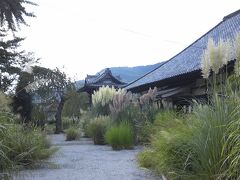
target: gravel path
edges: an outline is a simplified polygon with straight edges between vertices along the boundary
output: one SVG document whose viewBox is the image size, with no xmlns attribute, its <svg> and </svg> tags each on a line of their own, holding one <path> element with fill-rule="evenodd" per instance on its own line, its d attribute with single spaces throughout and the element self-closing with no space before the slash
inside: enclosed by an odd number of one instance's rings
<svg viewBox="0 0 240 180">
<path fill-rule="evenodd" d="M 101 146 L 93 145 L 91 141 L 87 138 L 83 138 L 79 141 L 72 141 L 66 142 L 64 135 L 51 135 L 50 137 L 53 144 L 54 145 L 59 147 L 59 151 L 42 167 L 37 169 L 29 170 L 25 170 L 20 172 L 12 178 L 15 180 L 153 180 L 157 179 L 151 172 L 145 169 L 140 168 L 137 166 L 136 157 L 137 153 L 142 150 L 140 147 L 136 147 L 134 150 L 130 150 L 114 151 L 108 146 Z"/>
</svg>

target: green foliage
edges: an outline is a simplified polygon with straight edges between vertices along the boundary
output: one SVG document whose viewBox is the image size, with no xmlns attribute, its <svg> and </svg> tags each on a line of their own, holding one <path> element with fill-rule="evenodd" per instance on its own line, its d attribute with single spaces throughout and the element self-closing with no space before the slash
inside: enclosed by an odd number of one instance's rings
<svg viewBox="0 0 240 180">
<path fill-rule="evenodd" d="M 112 103 L 110 105 L 111 114 L 111 118 L 112 118 L 114 123 L 119 124 L 122 122 L 126 121 L 132 125 L 134 133 L 134 137 L 135 143 L 147 143 L 148 140 L 150 136 L 144 136 L 146 135 L 149 128 L 147 126 L 151 124 L 152 123 L 156 113 L 158 109 L 154 103 L 154 102 L 156 95 L 156 88 L 152 89 L 150 88 L 148 92 L 139 98 L 135 95 L 129 92 L 123 91 L 120 93 L 114 96 Z"/>
<path fill-rule="evenodd" d="M 94 116 L 93 115 L 91 111 L 84 111 L 81 116 L 80 118 L 81 126 L 82 130 L 83 128 L 84 136 L 86 137 L 90 137 L 91 135 L 92 134 L 88 131 L 90 130 L 89 126 L 92 119 L 96 117 Z"/>
<path fill-rule="evenodd" d="M 227 167 L 223 173 L 225 178 L 226 176 L 228 179 L 232 178 L 239 179 L 240 177 L 240 171 L 239 173 L 240 165 L 240 154 L 239 156 L 240 148 L 240 142 L 239 138 L 240 130 L 240 120 L 239 118 L 234 121 L 229 123 L 227 128 L 227 132 L 229 135 L 224 144 L 223 151 L 222 149 L 222 154 L 226 152 L 228 152 L 227 153 L 222 163 L 225 167 L 227 164 Z M 240 111 L 239 109 L 237 113 L 239 113 Z"/>
<path fill-rule="evenodd" d="M 154 124 L 154 130 L 155 132 L 159 130 L 169 128 L 175 125 L 175 120 L 181 118 L 181 115 L 176 112 L 177 111 L 169 110 L 165 110 L 161 111 L 157 113 L 153 124 Z"/>
<path fill-rule="evenodd" d="M 32 120 L 33 124 L 43 127 L 44 127 L 44 126 L 46 122 L 46 116 L 43 108 L 45 108 L 41 105 L 34 104 L 33 106 L 32 113 Z"/>
<path fill-rule="evenodd" d="M 153 133 L 153 129 L 154 125 L 150 122 L 147 121 L 143 123 L 139 129 L 137 136 L 137 142 L 141 144 L 149 144 L 151 140 Z"/>
<path fill-rule="evenodd" d="M 15 168 L 23 166 L 28 166 L 33 164 L 34 163 L 47 158 L 54 153 L 56 149 L 52 148 L 50 148 L 50 146 L 49 142 L 44 134 L 37 129 L 32 128 L 28 129 L 25 129 L 19 125 L 17 125 L 11 124 L 13 125 L 8 125 L 8 127 L 2 132 L 0 134 L 1 141 L 0 152 L 2 158 L 0 158 L 0 170 Z"/>
<path fill-rule="evenodd" d="M 27 86 L 32 83 L 34 79 L 32 75 L 29 73 L 25 72 L 21 72 L 18 81 L 16 89 L 16 92 L 13 98 L 13 102 L 12 104 L 13 108 L 13 112 L 16 114 L 20 114 L 22 122 L 23 123 L 30 123 L 32 119 L 31 120 L 32 106 L 32 94 L 28 91 L 26 89 Z"/>
<path fill-rule="evenodd" d="M 11 102 L 11 99 L 4 94 L 4 93 L 0 91 L 0 103 L 1 101 L 0 106 L 0 112 L 10 112 L 10 110 L 9 106 Z"/>
<path fill-rule="evenodd" d="M 72 126 L 76 127 L 80 127 L 80 119 L 79 118 L 75 118 L 71 117 L 72 118 L 68 117 L 63 117 L 62 120 L 62 127 L 64 130 L 70 128 Z"/>
<path fill-rule="evenodd" d="M 18 124 L 13 124 L 15 116 L 11 113 L 7 107 L 9 102 L 9 98 L 2 94 L 0 95 L 1 105 L 5 108 L 0 108 L 0 140 L 1 138 L 0 145 L 0 171 L 19 167 L 24 166 L 30 165 L 43 159 L 47 158 L 54 153 L 55 149 L 51 148 L 48 140 L 47 139 L 46 135 L 36 128 L 30 127 L 25 128 Z"/>
<path fill-rule="evenodd" d="M 78 128 L 74 127 L 71 127 L 67 129 L 66 132 L 66 141 L 70 141 L 79 139 L 80 137 L 80 130 Z"/>
<path fill-rule="evenodd" d="M 85 93 L 79 93 L 74 87 L 74 89 L 69 91 L 67 94 L 68 100 L 65 102 L 63 110 L 62 115 L 66 117 L 80 117 L 81 113 L 80 111 L 81 109 L 86 110 L 89 103 L 88 95 Z"/>
<path fill-rule="evenodd" d="M 28 89 L 29 89 L 37 94 L 41 97 L 43 102 L 51 104 L 51 103 L 56 102 L 57 102 L 57 108 L 55 117 L 56 121 L 56 129 L 55 133 L 61 133 L 62 131 L 62 121 L 61 117 L 63 108 L 65 103 L 68 99 L 66 92 L 70 89 L 71 90 L 73 89 L 74 85 L 67 77 L 65 73 L 61 71 L 57 68 L 53 69 L 46 68 L 38 66 L 34 66 L 32 69 L 32 74 L 34 77 L 34 82 L 29 85 Z"/>
<path fill-rule="evenodd" d="M 152 169 L 159 174 L 163 174 L 170 178 L 177 178 L 175 177 L 186 179 L 185 175 L 185 171 L 191 172 L 191 163 L 192 149 L 190 143 L 189 143 L 192 137 L 193 132 L 192 127 L 188 125 L 187 121 L 189 121 L 176 116 L 176 113 L 172 112 L 163 112 L 158 114 L 154 126 L 153 131 L 155 132 L 151 142 L 151 148 L 146 150 L 138 155 L 138 160 L 141 166 Z M 171 119 L 167 119 L 168 116 Z"/>
<path fill-rule="evenodd" d="M 21 51 L 18 49 L 24 39 L 20 38 L 14 38 L 16 39 L 6 41 L 2 40 L 0 42 L 0 90 L 4 92 L 5 92 L 11 89 L 12 84 L 17 78 L 17 76 L 21 74 L 22 68 L 26 67 L 27 66 L 29 62 L 34 62 L 36 61 L 32 53 L 26 53 L 25 51 Z M 1 35 L 1 31 L 0 34 L 1 39 Z"/>
<path fill-rule="evenodd" d="M 240 130 L 239 126 L 240 112 L 239 107 L 240 101 L 239 94 L 235 92 L 232 94 L 228 94 L 228 100 L 215 94 L 211 103 L 211 105 L 196 105 L 193 115 L 180 117 L 173 113 L 167 112 L 162 114 L 158 114 L 152 129 L 153 134 L 153 138 L 151 142 L 151 148 L 145 151 L 139 155 L 139 161 L 142 166 L 153 169 L 159 174 L 163 174 L 170 178 L 191 179 L 237 179 L 240 177 L 239 170 L 240 165 L 239 150 L 239 134 Z"/>
<path fill-rule="evenodd" d="M 110 121 L 110 118 L 107 116 L 100 116 L 98 117 L 97 117 L 90 121 L 90 124 L 88 126 L 88 132 L 91 138 L 92 136 L 94 143 L 94 144 L 99 145 L 105 144 L 104 137 L 105 134 Z"/>
<path fill-rule="evenodd" d="M 51 124 L 49 123 L 47 124 L 46 124 L 44 128 L 44 132 L 47 134 L 54 134 L 55 130 L 55 124 Z"/>
<path fill-rule="evenodd" d="M 10 0 L 12 1 L 5 0 L 1 0 L 0 3 L 0 27 L 5 27 L 3 26 L 7 25 L 7 27 L 13 31 L 16 31 L 20 24 L 22 24 L 27 25 L 24 18 L 27 17 L 34 17 L 34 14 L 27 11 L 24 5 L 24 4 L 37 5 L 34 3 L 29 1 L 21 0 Z"/>
<path fill-rule="evenodd" d="M 105 135 L 105 139 L 107 143 L 111 145 L 114 150 L 128 149 L 132 149 L 134 144 L 134 137 L 132 128 L 130 124 L 121 122 L 121 124 L 115 127 L 110 127 L 112 128 L 108 129 Z"/>
</svg>

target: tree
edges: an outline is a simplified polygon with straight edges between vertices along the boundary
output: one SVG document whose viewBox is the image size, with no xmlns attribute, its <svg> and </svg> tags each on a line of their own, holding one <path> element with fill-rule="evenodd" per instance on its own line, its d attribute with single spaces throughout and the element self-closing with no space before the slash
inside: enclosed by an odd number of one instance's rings
<svg viewBox="0 0 240 180">
<path fill-rule="evenodd" d="M 5 41 L 0 41 L 0 90 L 5 92 L 9 89 L 13 82 L 13 81 L 17 79 L 23 69 L 31 62 L 35 62 L 38 61 L 34 58 L 33 53 L 27 53 L 24 51 L 19 51 L 18 48 L 23 40 L 22 38 L 14 38 L 16 39 Z"/>
<path fill-rule="evenodd" d="M 33 87 L 35 82 L 36 85 L 35 92 L 39 95 L 44 99 L 49 100 L 53 98 L 57 100 L 58 104 L 57 111 L 55 116 L 56 122 L 56 132 L 54 133 L 61 133 L 62 131 L 62 114 L 63 108 L 65 103 L 68 98 L 66 94 L 68 88 L 72 88 L 72 84 L 69 79 L 68 80 L 66 74 L 62 72 L 57 68 L 53 70 L 47 68 L 36 66 L 33 69 L 34 82 Z M 48 81 L 43 81 L 44 85 L 40 83 L 40 86 L 38 82 L 41 82 L 42 80 L 46 80 Z"/>
<path fill-rule="evenodd" d="M 67 95 L 68 99 L 65 104 L 63 110 L 63 116 L 72 117 L 72 118 L 77 117 L 79 117 L 81 114 L 80 110 L 86 110 L 88 106 L 89 101 L 88 94 L 86 93 L 78 93 L 76 89 L 76 87 L 73 88 L 75 89 L 70 90 L 69 89 L 67 93 L 66 91 L 66 97 Z"/>
<path fill-rule="evenodd" d="M 33 82 L 33 76 L 27 72 L 21 72 L 21 74 L 19 78 L 18 84 L 17 84 L 15 96 L 13 98 L 13 102 L 12 104 L 14 113 L 20 114 L 22 121 L 25 124 L 29 124 L 31 121 L 32 103 L 32 98 L 31 93 L 27 91 L 26 87 Z"/>
<path fill-rule="evenodd" d="M 18 27 L 19 29 L 20 24 L 28 25 L 27 24 L 25 20 L 25 17 L 34 17 L 36 16 L 32 13 L 28 12 L 27 11 L 24 5 L 25 4 L 36 5 L 38 4 L 25 0 L 0 0 L 0 27 L 4 27 L 5 25 L 10 29 L 13 31 L 16 31 Z"/>
</svg>

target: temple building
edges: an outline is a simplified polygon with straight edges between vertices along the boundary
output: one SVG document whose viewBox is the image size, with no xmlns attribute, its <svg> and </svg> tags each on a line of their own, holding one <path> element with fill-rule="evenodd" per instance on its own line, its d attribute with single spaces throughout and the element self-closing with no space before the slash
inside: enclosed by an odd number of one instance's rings
<svg viewBox="0 0 240 180">
<path fill-rule="evenodd" d="M 134 81 L 126 86 L 126 89 L 134 93 L 138 93 L 142 94 L 146 92 L 149 88 L 157 87 L 158 91 L 157 100 L 162 105 L 174 107 L 175 106 L 188 106 L 189 100 L 196 99 L 207 99 L 207 92 L 206 81 L 202 78 L 201 67 L 201 62 L 202 56 L 207 47 L 208 41 L 211 37 L 215 42 L 220 42 L 220 39 L 224 41 L 232 41 L 235 39 L 236 35 L 240 33 L 240 10 L 236 11 L 223 18 L 223 20 L 209 31 L 173 57 L 152 71 L 146 74 L 142 77 Z M 231 62 L 229 68 L 234 64 Z M 234 63 L 234 59 L 229 59 L 233 61 Z"/>
<path fill-rule="evenodd" d="M 113 87 L 117 89 L 122 88 L 128 84 L 122 81 L 121 80 L 119 76 L 114 76 L 109 68 L 106 68 L 106 69 L 99 73 L 95 75 L 87 75 L 86 79 L 85 77 L 85 82 L 83 87 L 78 90 L 80 92 L 86 92 L 88 93 L 90 98 L 90 103 L 91 101 L 91 96 L 94 92 L 95 91 L 99 89 L 100 87 L 105 86 Z"/>
</svg>

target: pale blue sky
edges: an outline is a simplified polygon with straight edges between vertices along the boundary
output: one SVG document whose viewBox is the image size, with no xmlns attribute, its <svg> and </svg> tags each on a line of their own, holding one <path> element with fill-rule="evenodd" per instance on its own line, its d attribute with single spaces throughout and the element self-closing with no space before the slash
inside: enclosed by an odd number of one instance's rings
<svg viewBox="0 0 240 180">
<path fill-rule="evenodd" d="M 187 0 L 87 0 L 35 0 L 40 6 L 31 8 L 37 16 L 37 18 L 27 20 L 31 27 L 23 27 L 20 34 L 26 38 L 24 45 L 25 49 L 35 52 L 37 57 L 40 57 L 42 65 L 49 67 L 65 67 L 65 71 L 72 77 L 76 75 L 78 79 L 84 79 L 87 74 L 94 74 L 103 68 L 115 66 L 132 66 L 152 64 L 169 59 L 184 48 L 209 30 L 222 20 L 223 17 L 236 10 L 240 9 L 240 0 L 203 0 L 199 1 Z"/>
</svg>

